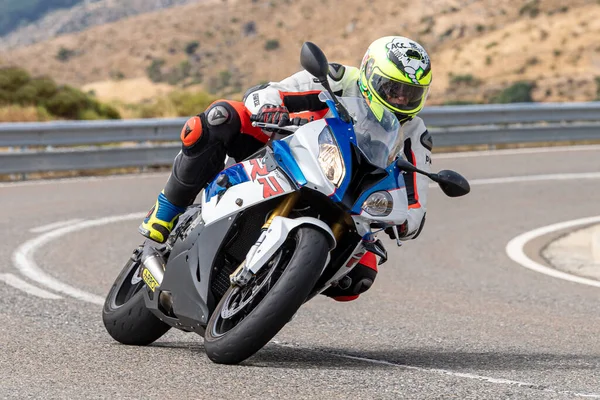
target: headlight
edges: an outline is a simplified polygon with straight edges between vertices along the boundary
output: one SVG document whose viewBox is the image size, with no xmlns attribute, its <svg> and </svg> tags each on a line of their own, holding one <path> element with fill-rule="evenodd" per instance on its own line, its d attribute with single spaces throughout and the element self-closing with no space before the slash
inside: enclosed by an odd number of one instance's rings
<svg viewBox="0 0 600 400">
<path fill-rule="evenodd" d="M 393 201 L 392 197 L 389 192 L 385 191 L 379 191 L 371 194 L 363 204 L 362 209 L 372 216 L 382 217 L 386 216 L 390 214 L 393 208 Z"/>
<path fill-rule="evenodd" d="M 338 188 L 345 174 L 345 169 L 340 150 L 334 137 L 329 127 L 325 127 L 320 134 L 318 139 L 319 147 L 319 151 L 318 160 L 321 168 L 326 177 Z"/>
</svg>

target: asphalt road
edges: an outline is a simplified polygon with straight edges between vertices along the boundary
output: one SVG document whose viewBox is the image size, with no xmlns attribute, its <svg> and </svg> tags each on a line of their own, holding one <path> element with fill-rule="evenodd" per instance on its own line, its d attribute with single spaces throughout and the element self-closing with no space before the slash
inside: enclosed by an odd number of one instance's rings
<svg viewBox="0 0 600 400">
<path fill-rule="evenodd" d="M 572 173 L 598 173 L 600 169 L 600 149 L 434 158 L 434 169 L 453 168 L 474 182 L 470 196 L 449 200 L 436 187 L 430 190 L 427 225 L 420 238 L 398 249 L 386 238 L 391 260 L 383 265 L 372 289 L 355 302 L 339 303 L 320 297 L 303 306 L 293 321 L 268 346 L 238 367 L 212 364 L 204 354 L 201 337 L 172 330 L 154 345 L 142 348 L 123 346 L 110 339 L 101 322 L 101 301 L 134 246 L 139 244 L 138 219 L 105 220 L 70 232 L 46 225 L 74 219 L 91 220 L 147 211 L 166 179 L 166 174 L 74 181 L 0 185 L 0 261 L 0 369 L 0 398 L 114 398 L 281 399 L 449 399 L 564 399 L 600 396 L 600 289 L 556 279 L 524 268 L 509 259 L 504 248 L 513 237 L 543 225 L 599 214 L 600 178 L 554 177 L 524 182 L 494 181 L 489 178 Z M 91 296 L 71 297 L 72 289 Z M 15 288 L 24 282 L 34 286 Z"/>
</svg>

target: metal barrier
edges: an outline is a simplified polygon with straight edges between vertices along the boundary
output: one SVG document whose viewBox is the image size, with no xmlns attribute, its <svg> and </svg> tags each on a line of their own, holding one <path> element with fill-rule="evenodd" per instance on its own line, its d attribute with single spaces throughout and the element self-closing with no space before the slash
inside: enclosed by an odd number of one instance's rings
<svg viewBox="0 0 600 400">
<path fill-rule="evenodd" d="M 169 165 L 180 148 L 177 135 L 187 118 L 168 119 L 120 120 L 114 121 L 78 121 L 38 123 L 10 123 L 0 124 L 0 174 L 24 173 L 52 171 Z M 520 104 L 426 107 L 420 114 L 432 134 L 436 147 L 480 145 L 490 145 L 562 141 L 600 140 L 600 102 L 584 103 L 530 103 Z"/>
</svg>

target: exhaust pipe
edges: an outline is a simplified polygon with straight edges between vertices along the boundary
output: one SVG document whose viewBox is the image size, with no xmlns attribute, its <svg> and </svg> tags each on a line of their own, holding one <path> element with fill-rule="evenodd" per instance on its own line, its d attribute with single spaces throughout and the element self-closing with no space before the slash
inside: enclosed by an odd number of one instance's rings
<svg viewBox="0 0 600 400">
<path fill-rule="evenodd" d="M 142 272 L 142 277 L 153 292 L 157 286 L 160 286 L 164 278 L 165 264 L 164 260 L 159 252 L 150 246 L 144 248 L 142 255 L 142 261 L 145 271 Z"/>
</svg>

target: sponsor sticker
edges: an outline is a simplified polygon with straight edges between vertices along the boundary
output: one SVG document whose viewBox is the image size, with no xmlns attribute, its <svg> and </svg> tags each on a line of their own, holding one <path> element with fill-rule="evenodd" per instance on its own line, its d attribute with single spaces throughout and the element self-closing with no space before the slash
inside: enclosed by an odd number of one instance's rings
<svg viewBox="0 0 600 400">
<path fill-rule="evenodd" d="M 143 271 L 142 276 L 144 281 L 149 288 L 154 292 L 157 286 L 159 286 L 158 282 L 156 280 L 153 275 L 152 275 L 148 269 L 144 268 Z"/>
</svg>

